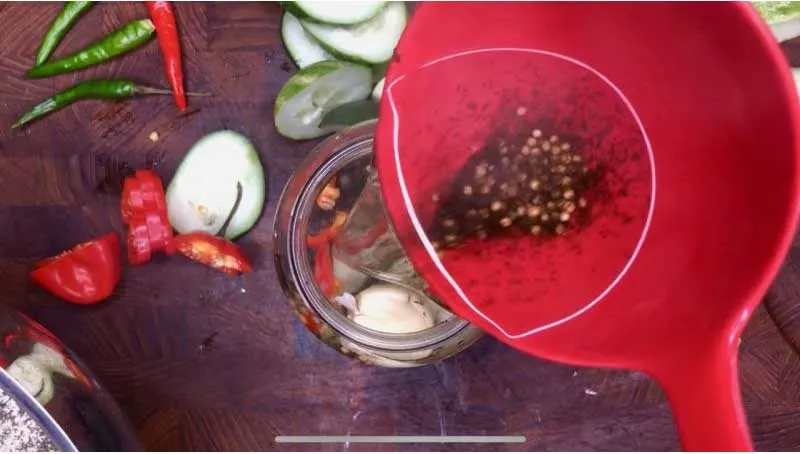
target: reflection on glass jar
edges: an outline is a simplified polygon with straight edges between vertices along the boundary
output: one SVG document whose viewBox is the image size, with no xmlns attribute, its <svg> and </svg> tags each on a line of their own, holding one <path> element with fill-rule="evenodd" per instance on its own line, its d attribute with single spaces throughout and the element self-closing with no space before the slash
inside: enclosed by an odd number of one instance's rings
<svg viewBox="0 0 800 454">
<path fill-rule="evenodd" d="M 8 436 L 0 438 L 0 451 L 136 451 L 141 449 L 134 430 L 112 398 L 68 349 L 46 329 L 34 321 L 6 306 L 0 309 L 0 413 L 0 432 Z"/>
<path fill-rule="evenodd" d="M 447 311 L 426 290 L 425 284 L 414 271 L 393 233 L 383 209 L 379 185 L 372 166 L 373 122 L 355 126 L 329 138 L 317 146 L 291 177 L 282 195 L 275 221 L 276 265 L 282 286 L 294 311 L 308 329 L 327 344 L 341 353 L 368 363 L 388 367 L 410 367 L 433 363 L 457 354 L 483 336 L 480 330 Z"/>
</svg>

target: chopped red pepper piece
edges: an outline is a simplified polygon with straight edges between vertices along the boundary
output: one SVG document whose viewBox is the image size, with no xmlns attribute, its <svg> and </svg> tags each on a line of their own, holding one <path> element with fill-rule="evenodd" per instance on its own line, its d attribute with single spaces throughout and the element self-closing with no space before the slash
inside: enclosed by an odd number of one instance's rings
<svg viewBox="0 0 800 454">
<path fill-rule="evenodd" d="M 152 253 L 162 250 L 168 255 L 172 255 L 175 251 L 175 246 L 172 228 L 168 221 L 166 199 L 163 185 L 159 176 L 151 170 L 144 169 L 136 171 L 134 175 L 125 179 L 121 203 L 122 220 L 129 225 L 127 238 L 128 260 L 130 264 L 142 264 L 147 262 L 152 258 Z"/>
<path fill-rule="evenodd" d="M 136 171 L 134 175 L 128 177 L 124 180 L 121 204 L 121 209 L 123 222 L 128 223 L 136 214 L 156 213 L 163 214 L 166 218 L 167 208 L 165 192 L 160 177 L 153 170 L 141 169 Z"/>
<path fill-rule="evenodd" d="M 135 265 L 146 263 L 150 261 L 152 256 L 151 241 L 148 224 L 141 218 L 133 218 L 129 226 L 127 237 L 127 250 L 129 263 Z"/>
<path fill-rule="evenodd" d="M 206 265 L 234 276 L 247 273 L 252 271 L 252 266 L 247 258 L 238 246 L 222 237 L 218 237 L 204 231 L 199 231 L 175 236 L 175 246 L 180 253 L 192 260 Z"/>
<path fill-rule="evenodd" d="M 121 275 L 120 254 L 120 243 L 118 233 L 112 232 L 102 237 L 81 244 L 57 256 L 39 262 L 29 276 L 38 284 L 50 292 L 64 300 L 78 304 L 93 304 L 104 300 L 110 296 L 119 280 Z"/>
<path fill-rule="evenodd" d="M 149 213 L 144 216 L 144 221 L 148 227 L 150 239 L 150 246 L 153 251 L 162 250 L 168 255 L 172 255 L 176 250 L 171 226 L 166 218 L 162 215 L 153 213 Z"/>
</svg>

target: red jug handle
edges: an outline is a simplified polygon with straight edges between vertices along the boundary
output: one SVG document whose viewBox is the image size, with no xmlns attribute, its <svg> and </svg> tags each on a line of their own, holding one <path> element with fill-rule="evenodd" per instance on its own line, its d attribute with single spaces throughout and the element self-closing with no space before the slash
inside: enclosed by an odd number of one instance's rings
<svg viewBox="0 0 800 454">
<path fill-rule="evenodd" d="M 703 352 L 700 346 L 695 351 L 687 352 L 678 360 L 672 362 L 673 367 L 665 367 L 664 362 L 652 376 L 663 388 L 672 408 L 676 422 L 682 450 L 695 452 L 722 451 L 740 452 L 753 450 L 751 435 L 742 403 L 738 377 L 738 338 L 734 338 L 718 348 Z"/>
</svg>

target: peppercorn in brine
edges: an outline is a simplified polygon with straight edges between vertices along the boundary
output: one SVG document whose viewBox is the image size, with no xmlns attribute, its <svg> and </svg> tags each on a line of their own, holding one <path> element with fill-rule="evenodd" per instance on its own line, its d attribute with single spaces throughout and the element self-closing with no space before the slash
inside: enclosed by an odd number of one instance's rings
<svg viewBox="0 0 800 454">
<path fill-rule="evenodd" d="M 484 239 L 492 237 L 513 235 L 556 236 L 565 234 L 580 223 L 588 211 L 588 202 L 584 195 L 594 179 L 578 147 L 551 131 L 533 127 L 527 134 L 512 139 L 500 138 L 489 141 L 485 147 L 474 154 L 456 177 L 448 194 L 433 194 L 433 201 L 439 203 L 434 224 L 430 230 L 431 239 L 436 249 L 455 247 L 470 238 Z"/>
</svg>

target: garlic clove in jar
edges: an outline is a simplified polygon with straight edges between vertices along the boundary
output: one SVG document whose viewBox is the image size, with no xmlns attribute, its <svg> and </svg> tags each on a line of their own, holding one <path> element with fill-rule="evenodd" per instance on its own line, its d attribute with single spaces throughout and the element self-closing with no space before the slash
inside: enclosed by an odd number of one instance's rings
<svg viewBox="0 0 800 454">
<path fill-rule="evenodd" d="M 64 355 L 63 355 L 54 349 L 41 343 L 35 343 L 32 350 L 30 357 L 36 359 L 41 366 L 52 372 L 55 372 L 74 379 L 75 375 L 70 370 L 65 361 Z"/>
<path fill-rule="evenodd" d="M 29 355 L 26 355 L 18 358 L 6 368 L 6 372 L 29 394 L 37 400 L 42 405 L 47 405 L 52 399 L 54 395 L 54 386 L 51 374 L 46 367 L 41 364 Z"/>
<path fill-rule="evenodd" d="M 420 297 L 398 286 L 381 284 L 372 286 L 357 294 L 357 312 L 350 314 L 351 319 L 358 324 L 372 330 L 388 333 L 400 334 L 417 332 L 433 327 L 435 322 L 434 315 Z"/>
</svg>

